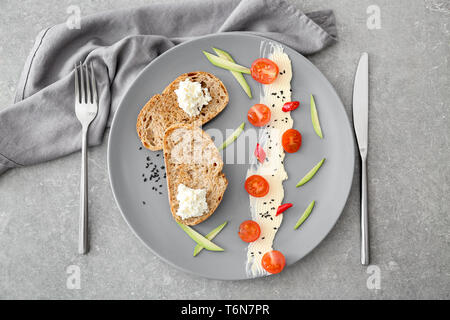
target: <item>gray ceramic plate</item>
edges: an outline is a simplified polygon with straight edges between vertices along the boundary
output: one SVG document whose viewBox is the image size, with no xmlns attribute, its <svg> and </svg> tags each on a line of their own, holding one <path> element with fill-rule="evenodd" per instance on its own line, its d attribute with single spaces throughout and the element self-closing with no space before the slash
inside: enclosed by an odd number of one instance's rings
<svg viewBox="0 0 450 320">
<path fill-rule="evenodd" d="M 250 101 L 237 82 L 228 71 L 211 65 L 203 55 L 202 50 L 212 51 L 212 46 L 227 50 L 240 64 L 250 66 L 253 60 L 259 57 L 260 44 L 264 38 L 238 33 L 208 36 L 178 45 L 160 56 L 147 66 L 131 86 L 121 102 L 113 121 L 109 137 L 108 154 L 109 175 L 115 199 L 126 221 L 138 237 L 156 254 L 169 263 L 185 271 L 204 277 L 219 279 L 245 279 L 246 244 L 237 235 L 239 223 L 250 218 L 248 195 L 242 185 L 249 165 L 225 165 L 223 170 L 230 181 L 222 202 L 212 217 L 194 228 L 204 235 L 226 220 L 230 222 L 213 241 L 226 250 L 219 253 L 203 250 L 195 259 L 192 255 L 195 244 L 173 220 L 168 203 L 163 157 L 162 152 L 153 152 L 142 148 L 135 129 L 136 121 L 139 111 L 152 95 L 162 92 L 166 85 L 182 73 L 200 70 L 211 72 L 221 79 L 229 91 L 230 102 L 223 112 L 204 126 L 205 130 L 213 128 L 221 130 L 236 128 L 246 117 L 248 108 L 259 100 L 258 84 L 250 77 L 246 78 L 252 89 L 254 98 Z M 292 83 L 293 93 L 292 99 L 301 101 L 301 107 L 293 112 L 294 126 L 302 133 L 303 143 L 299 152 L 287 155 L 285 163 L 289 178 L 284 184 L 285 192 L 285 202 L 292 202 L 295 206 L 285 215 L 273 247 L 284 253 L 288 265 L 295 263 L 316 247 L 331 230 L 344 208 L 350 190 L 354 168 L 354 144 L 352 131 L 344 108 L 334 89 L 320 71 L 305 58 L 294 50 L 284 47 L 292 61 L 293 77 Z M 324 137 L 321 141 L 314 133 L 310 119 L 309 96 L 312 92 L 315 96 Z M 316 176 L 302 188 L 295 188 L 295 183 L 324 156 L 327 160 Z M 293 228 L 300 215 L 312 200 L 316 200 L 314 211 L 305 223 L 297 230 Z"/>
</svg>

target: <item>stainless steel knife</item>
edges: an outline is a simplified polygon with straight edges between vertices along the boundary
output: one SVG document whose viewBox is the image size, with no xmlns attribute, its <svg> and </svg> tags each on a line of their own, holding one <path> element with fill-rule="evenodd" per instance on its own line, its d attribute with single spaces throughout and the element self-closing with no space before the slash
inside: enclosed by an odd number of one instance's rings
<svg viewBox="0 0 450 320">
<path fill-rule="evenodd" d="M 360 153 L 361 157 L 361 265 L 369 265 L 369 245 L 368 222 L 367 191 L 367 162 L 368 140 L 368 116 L 369 98 L 368 57 L 368 53 L 364 52 L 361 56 L 358 65 L 355 77 L 353 95 L 353 121 Z"/>
</svg>

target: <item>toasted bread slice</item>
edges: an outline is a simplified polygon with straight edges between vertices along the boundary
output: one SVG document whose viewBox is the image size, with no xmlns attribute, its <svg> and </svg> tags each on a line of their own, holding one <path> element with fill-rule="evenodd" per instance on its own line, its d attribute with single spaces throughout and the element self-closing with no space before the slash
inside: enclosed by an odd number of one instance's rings
<svg viewBox="0 0 450 320">
<path fill-rule="evenodd" d="M 199 71 L 183 74 L 177 78 L 165 88 L 162 94 L 157 94 L 152 97 L 142 109 L 138 117 L 136 126 L 138 134 L 143 145 L 147 148 L 154 151 L 162 149 L 164 133 L 167 128 L 176 123 L 180 123 L 201 125 L 207 122 L 213 118 L 225 108 L 229 100 L 228 92 L 224 85 L 218 78 L 211 74 L 206 72 Z M 175 91 L 179 86 L 179 82 L 184 81 L 187 77 L 192 81 L 201 83 L 202 87 L 207 87 L 212 100 L 208 104 L 203 107 L 199 115 L 191 117 L 187 114 L 178 106 L 177 97 Z"/>
<path fill-rule="evenodd" d="M 168 128 L 165 133 L 163 143 L 163 147 L 167 179 L 169 199 L 172 215 L 176 221 L 186 225 L 195 225 L 202 222 L 212 215 L 220 203 L 229 182 L 222 171 L 223 166 L 223 162 L 220 154 L 209 135 L 199 128 L 192 125 L 179 123 Z M 206 189 L 206 200 L 208 207 L 208 211 L 202 216 L 183 219 L 176 214 L 179 206 L 177 198 L 178 184 L 183 184 L 189 188 L 198 189 Z"/>
</svg>

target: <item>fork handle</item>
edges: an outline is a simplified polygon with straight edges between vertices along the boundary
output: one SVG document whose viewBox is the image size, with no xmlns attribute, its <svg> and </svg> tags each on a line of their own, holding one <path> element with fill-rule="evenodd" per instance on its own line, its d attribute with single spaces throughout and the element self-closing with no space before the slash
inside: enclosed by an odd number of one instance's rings
<svg viewBox="0 0 450 320">
<path fill-rule="evenodd" d="M 88 250 L 87 246 L 88 240 L 87 230 L 88 224 L 88 178 L 87 171 L 88 173 L 87 150 L 87 139 L 88 127 L 83 125 L 82 134 L 82 155 L 81 170 L 80 193 L 80 206 L 79 229 L 78 254 L 86 254 Z"/>
<path fill-rule="evenodd" d="M 368 217 L 367 194 L 367 167 L 366 158 L 362 159 L 361 174 L 361 265 L 369 265 L 369 245 L 368 222 Z"/>
</svg>

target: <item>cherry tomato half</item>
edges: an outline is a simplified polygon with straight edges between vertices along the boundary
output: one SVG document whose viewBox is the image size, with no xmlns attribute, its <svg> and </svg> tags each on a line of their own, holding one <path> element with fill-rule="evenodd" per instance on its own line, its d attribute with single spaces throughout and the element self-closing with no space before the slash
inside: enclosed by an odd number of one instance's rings
<svg viewBox="0 0 450 320">
<path fill-rule="evenodd" d="M 269 185 L 266 179 L 259 175 L 251 175 L 253 176 L 248 177 L 245 182 L 245 188 L 248 193 L 252 196 L 257 197 L 263 197 L 268 194 L 269 190 Z"/>
<path fill-rule="evenodd" d="M 276 79 L 279 73 L 279 69 L 276 63 L 271 60 L 264 58 L 259 58 L 254 61 L 251 66 L 251 76 L 258 82 L 265 84 L 269 84 L 273 83 Z"/>
<path fill-rule="evenodd" d="M 275 250 L 267 252 L 266 252 L 262 258 L 261 263 L 263 268 L 268 272 L 272 274 L 274 274 L 278 273 L 282 271 L 286 263 L 284 255 L 279 251 Z"/>
<path fill-rule="evenodd" d="M 282 140 L 282 144 L 285 151 L 289 153 L 293 153 L 299 150 L 300 147 L 302 143 L 302 137 L 299 131 L 298 131 L 294 129 L 288 129 L 283 133 Z"/>
<path fill-rule="evenodd" d="M 267 106 L 263 104 L 256 104 L 250 108 L 247 115 L 249 122 L 253 125 L 259 127 L 266 125 L 270 120 L 271 116 L 271 112 L 268 106 Z"/>
<path fill-rule="evenodd" d="M 260 227 L 258 223 L 252 220 L 248 220 L 241 223 L 238 234 L 243 241 L 248 242 L 252 242 L 256 241 L 259 237 L 261 232 Z"/>
</svg>

